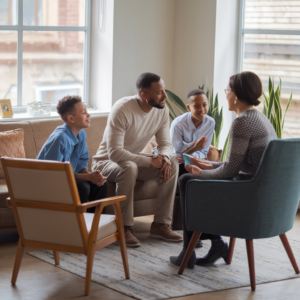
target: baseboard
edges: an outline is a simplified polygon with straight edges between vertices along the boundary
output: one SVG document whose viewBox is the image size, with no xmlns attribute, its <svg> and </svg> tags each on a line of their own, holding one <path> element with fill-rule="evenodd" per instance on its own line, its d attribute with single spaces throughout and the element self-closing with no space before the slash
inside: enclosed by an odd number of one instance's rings
<svg viewBox="0 0 300 300">
<path fill-rule="evenodd" d="M 13 233 L 8 233 L 0 234 L 0 243 L 2 243 L 17 242 L 19 240 L 19 236 L 18 232 L 11 232 Z"/>
</svg>

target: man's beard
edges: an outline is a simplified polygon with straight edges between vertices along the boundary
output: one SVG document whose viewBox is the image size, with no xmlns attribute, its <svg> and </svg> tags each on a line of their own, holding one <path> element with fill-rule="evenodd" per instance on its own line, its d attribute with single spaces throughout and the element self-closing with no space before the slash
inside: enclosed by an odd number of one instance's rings
<svg viewBox="0 0 300 300">
<path fill-rule="evenodd" d="M 158 104 L 156 104 L 154 99 L 152 98 L 151 97 L 148 101 L 148 104 L 152 106 L 153 107 L 157 108 L 158 109 L 162 109 L 166 106 L 160 106 L 158 102 Z"/>
</svg>

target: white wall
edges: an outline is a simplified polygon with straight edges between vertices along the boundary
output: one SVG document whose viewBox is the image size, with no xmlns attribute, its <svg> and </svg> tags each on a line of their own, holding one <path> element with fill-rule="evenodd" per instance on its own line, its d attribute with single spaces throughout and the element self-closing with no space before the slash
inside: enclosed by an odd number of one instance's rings
<svg viewBox="0 0 300 300">
<path fill-rule="evenodd" d="M 114 0 L 109 0 L 105 1 L 106 5 L 105 8 L 105 28 L 104 32 L 100 32 L 98 24 L 98 16 L 100 4 L 100 0 L 94 0 L 92 8 L 92 31 L 91 42 L 92 46 L 91 57 L 91 70 L 90 103 L 95 106 L 98 110 L 105 111 L 110 111 L 112 104 L 112 87 L 113 57 L 113 32 L 114 10 Z"/>
<path fill-rule="evenodd" d="M 224 90 L 228 84 L 230 76 L 236 73 L 237 69 L 236 65 L 238 53 L 238 22 L 239 0 L 217 0 L 216 13 L 215 47 L 214 50 L 214 80 L 213 84 L 215 93 L 218 93 L 218 97 L 220 105 L 223 106 L 224 123 L 219 142 L 219 148 L 222 149 L 226 139 L 232 121 L 235 117 L 235 113 L 229 112 Z"/>
<path fill-rule="evenodd" d="M 174 24 L 175 0 L 115 0 L 114 11 L 113 66 L 113 76 L 112 99 L 113 103 L 122 97 L 136 94 L 135 84 L 139 75 L 144 72 L 152 72 L 157 74 L 164 79 L 167 88 L 172 89 L 174 53 L 173 49 L 174 41 Z"/>
<path fill-rule="evenodd" d="M 174 73 L 173 90 L 182 100 L 186 100 L 186 96 L 190 90 L 194 89 L 203 84 L 204 77 L 207 77 L 207 83 L 210 90 L 213 84 L 214 70 L 215 27 L 216 17 L 216 0 L 176 0 L 175 26 L 174 59 Z"/>
<path fill-rule="evenodd" d="M 125 96 L 136 94 L 135 82 L 138 76 L 142 73 L 147 71 L 156 73 L 164 79 L 167 88 L 174 92 L 185 101 L 187 93 L 191 90 L 203 84 L 205 76 L 207 79 L 207 85 L 209 89 L 213 88 L 219 95 L 220 102 L 223 107 L 225 120 L 219 146 L 222 148 L 228 132 L 233 116 L 228 110 L 224 92 L 230 76 L 236 72 L 238 17 L 238 0 L 106 0 L 106 24 L 104 34 L 98 30 L 98 12 L 99 0 L 93 0 L 92 41 L 91 80 L 91 102 L 96 105 L 97 109 L 109 111 L 112 104 L 117 100 Z"/>
</svg>

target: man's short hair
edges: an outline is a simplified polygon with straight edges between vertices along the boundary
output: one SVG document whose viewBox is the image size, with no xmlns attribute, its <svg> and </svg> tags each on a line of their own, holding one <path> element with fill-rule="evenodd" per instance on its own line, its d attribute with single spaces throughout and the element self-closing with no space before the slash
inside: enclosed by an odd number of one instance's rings
<svg viewBox="0 0 300 300">
<path fill-rule="evenodd" d="M 138 91 L 141 91 L 141 89 L 146 88 L 150 88 L 152 83 L 155 82 L 159 82 L 161 78 L 161 77 L 153 73 L 147 72 L 146 73 L 142 73 L 138 78 L 136 83 L 136 87 Z"/>
<path fill-rule="evenodd" d="M 66 117 L 71 114 L 71 115 L 74 114 L 75 108 L 75 106 L 77 103 L 82 101 L 80 96 L 66 96 L 60 100 L 57 105 L 57 111 L 63 120 L 66 120 Z"/>
<path fill-rule="evenodd" d="M 203 95 L 204 94 L 205 96 L 205 92 L 201 89 L 194 89 L 190 91 L 187 96 L 187 100 L 189 100 L 189 98 L 193 96 L 199 95 Z M 188 101 L 188 102 L 189 103 L 191 101 Z"/>
</svg>

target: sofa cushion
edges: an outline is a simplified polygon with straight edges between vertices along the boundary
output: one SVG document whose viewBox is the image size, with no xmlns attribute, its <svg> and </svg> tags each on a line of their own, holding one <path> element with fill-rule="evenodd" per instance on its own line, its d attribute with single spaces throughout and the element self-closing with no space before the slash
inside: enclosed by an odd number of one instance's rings
<svg viewBox="0 0 300 300">
<path fill-rule="evenodd" d="M 7 228 L 16 227 L 15 218 L 14 220 L 13 210 L 10 208 L 0 208 L 0 228 Z"/>
<path fill-rule="evenodd" d="M 136 183 L 134 191 L 134 201 L 137 201 L 152 198 L 157 198 L 157 194 L 158 184 L 157 180 L 150 180 L 148 181 L 136 181 Z M 115 196 L 116 183 L 108 182 L 107 191 L 107 197 L 111 197 Z"/>
<path fill-rule="evenodd" d="M 60 119 L 50 120 L 52 119 L 40 120 L 36 119 L 38 120 L 34 120 L 30 121 L 30 122 L 35 140 L 36 150 L 37 154 L 39 153 L 44 144 L 47 140 L 51 134 L 56 128 L 57 127 L 64 124 L 64 122 Z"/>
<path fill-rule="evenodd" d="M 88 128 L 84 129 L 87 134 L 87 147 L 88 145 L 89 156 L 88 169 L 91 170 L 92 157 L 95 155 L 99 147 L 103 137 L 105 128 L 106 128 L 107 120 L 108 116 L 107 115 L 103 116 L 101 115 L 99 116 L 91 116 L 90 120 L 91 124 L 92 125 Z"/>
<path fill-rule="evenodd" d="M 84 129 L 87 134 L 87 144 L 89 153 L 89 157 L 88 168 L 90 170 L 92 158 L 93 155 L 95 155 L 102 140 L 107 121 L 107 116 L 91 116 L 91 127 Z M 38 154 L 44 144 L 53 131 L 55 130 L 57 126 L 63 125 L 63 121 L 59 119 L 53 120 L 35 120 L 31 121 L 32 128 L 35 139 L 36 149 Z"/>
<path fill-rule="evenodd" d="M 5 156 L 13 158 L 25 158 L 25 154 L 23 142 L 24 142 L 24 133 L 23 129 L 19 128 L 21 129 L 9 130 L 11 131 L 0 132 L 0 157 Z M 4 179 L 5 178 L 3 168 L 2 170 L 2 166 L 0 163 L 0 179 Z"/>
<path fill-rule="evenodd" d="M 0 179 L 0 209 L 3 208 L 7 208 L 6 203 L 6 198 L 10 196 L 9 195 L 5 179 Z"/>
<path fill-rule="evenodd" d="M 37 154 L 36 149 L 35 142 L 31 126 L 29 122 L 0 122 L 0 132 L 18 129 L 20 128 L 24 130 L 24 146 L 26 158 L 30 158 L 31 159 L 36 158 Z"/>
</svg>

